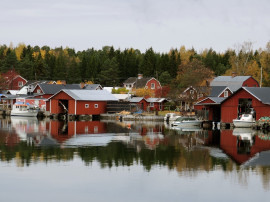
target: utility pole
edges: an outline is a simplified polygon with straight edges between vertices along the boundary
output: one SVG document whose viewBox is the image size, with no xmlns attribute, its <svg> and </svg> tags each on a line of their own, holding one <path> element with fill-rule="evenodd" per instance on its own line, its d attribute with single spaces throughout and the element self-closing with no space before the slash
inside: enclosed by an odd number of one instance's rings
<svg viewBox="0 0 270 202">
<path fill-rule="evenodd" d="M 262 86 L 262 65 L 261 67 L 261 72 L 260 85 L 260 89 Z"/>
</svg>

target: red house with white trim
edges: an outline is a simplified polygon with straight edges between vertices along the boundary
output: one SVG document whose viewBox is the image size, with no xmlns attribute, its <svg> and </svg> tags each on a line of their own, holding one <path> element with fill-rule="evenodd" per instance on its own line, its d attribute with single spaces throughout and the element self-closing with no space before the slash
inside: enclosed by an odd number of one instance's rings
<svg viewBox="0 0 270 202">
<path fill-rule="evenodd" d="M 22 86 L 24 86 L 27 82 L 27 80 L 21 76 L 13 69 L 5 73 L 3 73 L 2 72 L 1 77 L 3 80 L 1 86 L 1 90 L 20 90 Z"/>
<path fill-rule="evenodd" d="M 153 77 L 143 77 L 143 75 L 142 74 L 138 74 L 138 77 L 131 77 L 124 81 L 123 84 L 125 88 L 131 91 L 132 89 L 136 89 L 141 88 L 153 90 L 154 94 L 154 98 L 155 97 L 161 96 L 161 93 L 162 87 L 159 81 Z"/>
</svg>

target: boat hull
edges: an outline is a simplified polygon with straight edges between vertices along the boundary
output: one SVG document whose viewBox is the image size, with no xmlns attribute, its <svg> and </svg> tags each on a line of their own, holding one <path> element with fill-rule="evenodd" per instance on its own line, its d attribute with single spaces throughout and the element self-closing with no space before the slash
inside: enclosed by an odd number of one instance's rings
<svg viewBox="0 0 270 202">
<path fill-rule="evenodd" d="M 176 127 L 185 128 L 200 127 L 202 125 L 202 121 L 183 121 L 181 122 L 177 122 L 173 123 L 173 126 Z"/>
<path fill-rule="evenodd" d="M 233 120 L 233 123 L 235 127 L 249 128 L 253 126 L 255 123 L 255 121 L 245 121 L 237 120 Z"/>
<path fill-rule="evenodd" d="M 38 113 L 37 111 L 16 111 L 12 110 L 11 112 L 11 116 L 15 116 L 30 117 L 36 117 Z"/>
</svg>

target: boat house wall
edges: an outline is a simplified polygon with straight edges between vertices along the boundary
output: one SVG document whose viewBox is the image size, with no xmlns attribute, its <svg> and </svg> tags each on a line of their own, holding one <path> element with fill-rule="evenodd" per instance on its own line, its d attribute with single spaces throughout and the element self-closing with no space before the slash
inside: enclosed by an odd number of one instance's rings
<svg viewBox="0 0 270 202">
<path fill-rule="evenodd" d="M 107 101 L 86 101 L 76 100 L 68 95 L 68 94 L 62 91 L 61 91 L 50 99 L 46 104 L 46 108 L 48 111 L 49 109 L 51 114 L 56 114 L 63 113 L 65 112 L 64 107 L 59 103 L 61 102 L 65 105 L 68 110 L 68 114 L 77 115 L 86 115 L 84 114 L 93 115 L 98 115 L 106 112 Z"/>
<path fill-rule="evenodd" d="M 228 123 L 232 123 L 233 119 L 237 118 L 238 114 L 238 109 L 239 99 L 252 99 L 252 106 L 250 107 L 254 108 L 254 109 L 256 113 L 256 120 L 263 116 L 270 116 L 270 105 L 268 105 L 264 104 L 255 97 L 242 88 L 243 89 L 238 90 L 237 92 L 227 99 L 221 104 L 221 122 Z"/>
</svg>

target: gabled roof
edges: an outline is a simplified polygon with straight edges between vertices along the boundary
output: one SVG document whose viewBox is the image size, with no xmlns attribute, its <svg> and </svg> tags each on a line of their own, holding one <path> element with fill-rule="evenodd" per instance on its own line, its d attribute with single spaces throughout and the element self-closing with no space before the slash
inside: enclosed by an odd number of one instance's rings
<svg viewBox="0 0 270 202">
<path fill-rule="evenodd" d="M 99 84 L 86 84 L 84 87 L 84 89 L 89 90 L 96 90 L 100 88 L 101 90 L 102 88 L 103 87 Z"/>
<path fill-rule="evenodd" d="M 152 103 L 156 102 L 160 103 L 167 100 L 165 99 L 167 98 L 149 98 L 147 99 L 146 100 L 146 101 Z"/>
<path fill-rule="evenodd" d="M 127 84 L 133 84 L 134 82 L 134 88 L 141 88 L 145 87 L 145 86 L 149 80 L 154 79 L 156 78 L 150 77 L 144 77 L 139 79 L 136 77 L 131 77 L 129 78 L 125 81 L 122 83 Z"/>
<path fill-rule="evenodd" d="M 67 85 L 59 84 L 49 84 L 44 83 L 36 85 L 39 86 L 45 95 L 46 94 L 50 94 L 52 95 L 58 92 L 63 89 L 81 89 L 79 84 L 65 84 Z"/>
<path fill-rule="evenodd" d="M 58 92 L 64 92 L 74 99 L 76 100 L 83 101 L 117 101 L 118 99 L 108 92 L 109 91 L 103 90 L 86 90 L 82 89 L 78 90 L 72 90 L 64 89 Z M 53 95 L 53 96 L 48 99 L 50 99 L 56 95 Z"/>
<path fill-rule="evenodd" d="M 134 97 L 129 100 L 129 101 L 133 103 L 137 103 L 144 99 L 143 97 Z"/>
<path fill-rule="evenodd" d="M 209 96 L 210 97 L 218 97 L 227 89 L 231 91 L 232 94 L 233 92 L 228 88 L 230 87 L 224 86 L 212 86 L 211 88 L 211 92 Z"/>
<path fill-rule="evenodd" d="M 222 103 L 222 101 L 223 101 L 227 98 L 221 97 L 208 97 L 196 103 L 196 105 L 204 105 L 209 104 L 214 105 L 218 105 Z M 213 101 L 215 103 L 201 103 L 206 100 L 209 99 Z"/>
<path fill-rule="evenodd" d="M 270 104 L 270 87 L 260 87 L 262 88 L 256 87 L 243 87 L 244 91 L 245 90 L 255 97 L 263 103 L 266 104 Z"/>
<path fill-rule="evenodd" d="M 242 87 L 243 83 L 248 79 L 252 77 L 250 76 L 234 76 L 236 77 L 228 76 L 217 76 L 210 84 L 210 86 L 227 86 L 233 91 L 235 91 Z"/>
</svg>

